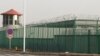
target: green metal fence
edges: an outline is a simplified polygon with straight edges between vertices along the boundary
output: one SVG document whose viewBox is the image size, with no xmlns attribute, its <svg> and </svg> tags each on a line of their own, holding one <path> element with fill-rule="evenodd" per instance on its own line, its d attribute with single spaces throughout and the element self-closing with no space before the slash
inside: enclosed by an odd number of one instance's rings
<svg viewBox="0 0 100 56">
<path fill-rule="evenodd" d="M 100 35 L 92 34 L 91 32 L 94 30 L 86 30 L 80 29 L 76 29 L 75 34 L 74 36 L 73 34 L 73 30 L 69 29 L 59 28 L 47 28 L 43 27 L 45 28 L 41 27 L 33 27 L 31 28 L 27 28 L 26 39 L 26 49 L 29 49 L 33 51 L 42 51 L 46 52 L 44 51 L 55 52 L 74 52 L 89 53 L 98 53 L 100 52 L 99 45 L 100 47 L 99 43 L 99 39 Z M 23 31 L 19 29 L 15 30 L 14 31 L 14 38 L 12 40 L 12 48 L 15 48 L 17 46 L 18 48 L 22 48 L 23 42 Z M 8 42 L 9 40 L 6 36 L 6 32 L 4 31 L 0 31 L 0 47 L 3 48 L 8 48 L 9 46 L 8 44 L 10 43 Z M 64 31 L 67 30 L 66 35 Z"/>
<path fill-rule="evenodd" d="M 48 28 L 46 24 L 45 26 L 41 27 L 43 26 L 28 26 L 26 29 L 26 49 L 28 49 L 35 52 L 67 52 L 82 53 L 100 53 L 100 43 L 99 45 L 100 41 L 100 31 L 99 27 L 96 27 L 95 29 L 76 28 L 75 26 L 71 28 L 66 26 L 64 27 L 58 27 L 58 24 L 56 27 L 56 25 L 53 27 L 49 27 L 48 25 Z M 23 46 L 23 28 L 18 28 L 20 29 L 14 29 L 14 37 L 12 39 L 12 46 L 10 46 L 14 49 L 16 47 L 20 48 L 21 50 Z M 9 47 L 8 43 L 9 45 L 9 40 L 6 36 L 6 31 L 0 31 L 0 48 L 7 48 Z M 97 25 L 98 26 L 98 22 Z"/>
</svg>

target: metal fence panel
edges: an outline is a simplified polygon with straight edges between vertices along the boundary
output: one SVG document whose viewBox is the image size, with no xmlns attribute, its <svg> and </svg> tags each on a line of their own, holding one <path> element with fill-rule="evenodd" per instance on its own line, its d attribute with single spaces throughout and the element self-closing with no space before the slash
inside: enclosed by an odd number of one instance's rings
<svg viewBox="0 0 100 56">
<path fill-rule="evenodd" d="M 27 28 L 26 29 L 26 49 L 28 49 L 32 51 L 41 52 L 71 52 L 86 53 L 100 53 L 100 49 L 99 46 L 100 48 L 99 39 L 100 41 L 99 36 L 100 38 L 99 33 L 97 36 L 96 32 L 96 29 L 79 29 L 69 28 L 53 27 L 29 27 Z M 15 48 L 16 46 L 21 49 L 22 49 L 23 43 L 23 28 L 18 28 L 20 29 L 15 29 L 14 32 L 14 38 L 12 40 L 12 48 Z M 9 44 L 8 40 L 9 41 L 7 37 L 6 36 L 6 31 L 0 31 L 0 48 L 7 48 L 9 47 L 8 42 Z M 98 29 L 98 33 L 100 32 Z"/>
</svg>

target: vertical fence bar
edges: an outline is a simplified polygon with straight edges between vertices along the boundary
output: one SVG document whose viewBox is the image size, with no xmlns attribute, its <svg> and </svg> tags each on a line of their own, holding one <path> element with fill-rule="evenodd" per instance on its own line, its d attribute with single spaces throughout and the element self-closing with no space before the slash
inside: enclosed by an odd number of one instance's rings
<svg viewBox="0 0 100 56">
<path fill-rule="evenodd" d="M 59 48 L 59 52 L 61 52 L 61 47 L 62 49 L 61 45 L 62 39 L 58 38 L 58 42 Z M 58 27 L 58 24 L 57 27 L 59 29 L 59 33 L 57 35 L 61 36 L 60 35 L 60 22 Z M 60 39 L 61 42 L 59 42 Z"/>
<path fill-rule="evenodd" d="M 32 39 L 31 36 L 32 32 L 31 34 L 32 30 L 31 28 L 32 28 L 30 25 L 29 30 L 28 37 L 27 38 L 28 44 L 27 44 L 30 51 L 32 48 L 32 45 L 30 44 L 33 44 L 31 38 L 32 40 L 33 38 Z M 31 47 L 31 48 L 29 47 L 30 45 Z M 29 41 L 30 39 L 31 41 Z"/>
<path fill-rule="evenodd" d="M 45 42 L 47 43 L 45 44 L 46 48 L 45 51 L 48 51 L 48 41 L 49 40 L 46 41 L 47 38 L 48 40 L 48 35 L 48 30 L 47 23 L 45 24 L 46 28 L 46 35 L 47 33 L 46 37 Z"/>
<path fill-rule="evenodd" d="M 76 17 L 74 17 L 74 21 L 73 32 L 73 52 L 77 51 L 76 50 L 76 41 L 75 43 L 76 39 L 76 33 L 75 35 L 76 31 Z"/>
<path fill-rule="evenodd" d="M 36 39 L 37 39 L 36 43 L 37 41 L 37 51 L 39 51 L 39 37 L 40 37 L 39 34 L 39 26 L 37 26 L 37 32 L 38 30 L 37 35 L 38 33 L 37 37 L 38 36 Z"/>
<path fill-rule="evenodd" d="M 98 49 L 98 53 L 100 53 L 99 50 L 100 50 L 99 47 L 99 40 L 98 29 L 99 25 L 98 24 L 99 20 L 99 16 L 96 22 L 96 36 Z"/>
<path fill-rule="evenodd" d="M 44 28 L 46 27 L 42 27 L 42 39 L 44 38 Z M 43 51 L 44 52 L 43 48 L 44 50 L 44 45 L 43 41 L 41 39 L 41 44 L 42 46 L 41 47 Z"/>
<path fill-rule="evenodd" d="M 90 53 L 90 38 L 91 30 L 89 28 L 88 33 L 88 53 Z"/>
<path fill-rule="evenodd" d="M 56 45 L 55 41 L 54 32 L 54 26 L 52 27 L 53 29 L 53 34 L 52 32 L 53 38 L 54 43 L 51 43 L 54 45 L 53 50 L 55 48 L 54 52 L 55 51 L 56 51 L 55 45 Z"/>
<path fill-rule="evenodd" d="M 98 35 L 98 25 L 99 17 L 96 22 L 96 35 Z"/>
<path fill-rule="evenodd" d="M 32 51 L 36 51 L 36 41 L 31 41 L 35 44 L 33 45 L 32 45 L 34 50 Z M 34 35 L 33 40 L 35 40 L 36 34 L 35 36 L 36 32 L 36 28 L 35 30 L 36 27 L 33 27 Z"/>
<path fill-rule="evenodd" d="M 65 52 L 67 51 L 66 48 L 67 50 L 66 46 L 67 48 L 66 43 L 67 45 L 66 41 L 67 37 L 68 39 L 67 34 L 67 22 L 64 17 L 65 25 Z M 69 42 L 69 44 L 70 44 L 70 43 Z"/>
<path fill-rule="evenodd" d="M 49 38 L 48 38 L 50 33 L 49 32 L 49 26 L 47 24 L 47 40 L 46 38 L 47 42 L 46 45 L 47 43 L 47 50 L 46 50 L 48 53 L 49 49 Z"/>
</svg>

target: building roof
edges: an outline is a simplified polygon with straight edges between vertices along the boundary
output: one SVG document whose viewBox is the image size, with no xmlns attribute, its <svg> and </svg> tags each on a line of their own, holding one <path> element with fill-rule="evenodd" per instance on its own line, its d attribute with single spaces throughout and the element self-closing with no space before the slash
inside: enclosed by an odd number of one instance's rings
<svg viewBox="0 0 100 56">
<path fill-rule="evenodd" d="M 13 9 L 11 9 L 3 13 L 0 14 L 2 15 L 17 15 L 21 16 L 21 13 L 20 13 Z"/>
<path fill-rule="evenodd" d="M 69 28 L 74 27 L 74 25 L 75 21 L 73 20 L 67 20 L 69 21 L 65 21 L 53 22 L 48 23 L 38 24 L 26 25 L 28 26 L 41 27 L 63 27 L 61 28 L 65 27 Z"/>
<path fill-rule="evenodd" d="M 81 20 L 77 19 L 79 20 L 75 19 L 77 20 L 68 20 L 56 22 L 43 23 L 37 24 L 31 24 L 26 26 L 40 27 L 61 27 L 59 28 L 63 27 L 62 28 L 68 27 L 66 28 L 71 28 L 77 26 L 84 27 L 82 28 L 89 27 L 95 27 L 93 28 L 97 27 L 97 24 L 99 28 L 100 26 L 100 20 L 96 21 L 98 20 L 92 20 L 86 19 L 88 20 L 84 19 L 79 19 Z M 98 21 L 98 25 L 97 23 Z"/>
</svg>

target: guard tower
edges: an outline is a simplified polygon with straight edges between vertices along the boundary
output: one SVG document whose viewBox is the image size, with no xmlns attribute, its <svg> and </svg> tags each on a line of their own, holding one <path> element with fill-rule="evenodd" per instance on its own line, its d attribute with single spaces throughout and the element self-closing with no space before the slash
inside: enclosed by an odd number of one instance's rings
<svg viewBox="0 0 100 56">
<path fill-rule="evenodd" d="M 16 26 L 20 26 L 19 19 L 21 15 L 21 14 L 16 11 L 17 10 L 11 9 L 3 13 L 0 14 L 3 15 L 3 24 L 2 22 L 3 26 L 4 27 L 8 27 L 6 26 L 12 25 L 14 29 Z"/>
</svg>

